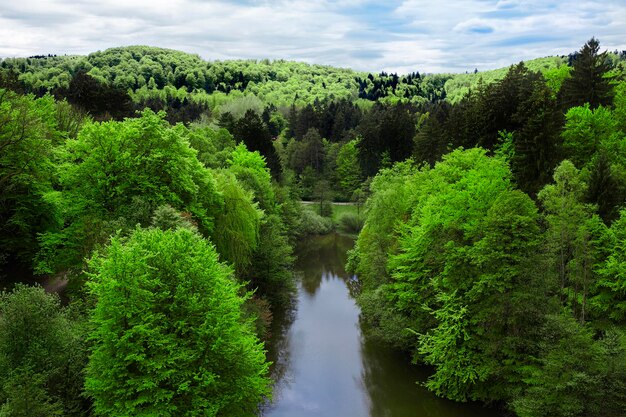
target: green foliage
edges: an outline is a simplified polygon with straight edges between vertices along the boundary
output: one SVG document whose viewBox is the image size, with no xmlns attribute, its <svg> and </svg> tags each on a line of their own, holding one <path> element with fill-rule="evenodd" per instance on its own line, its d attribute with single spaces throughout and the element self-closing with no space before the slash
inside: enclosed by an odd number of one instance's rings
<svg viewBox="0 0 626 417">
<path fill-rule="evenodd" d="M 298 234 L 302 236 L 311 235 L 321 235 L 326 234 L 332 231 L 333 227 L 332 219 L 319 215 L 315 209 L 305 208 L 301 212 L 301 216 L 298 228 Z"/>
<path fill-rule="evenodd" d="M 197 229 L 193 223 L 179 212 L 172 207 L 166 204 L 158 207 L 154 211 L 151 225 L 156 228 L 163 230 L 175 230 L 179 228 L 186 228 L 193 231 L 197 231 Z"/>
<path fill-rule="evenodd" d="M 540 274 L 542 262 L 538 255 L 540 236 L 537 209 L 527 195 L 512 189 L 510 169 L 501 158 L 489 158 L 482 149 L 454 150 L 432 169 L 417 170 L 409 164 L 398 164 L 391 170 L 385 170 L 371 183 L 372 195 L 368 202 L 367 219 L 349 263 L 359 274 L 363 290 L 359 297 L 366 323 L 374 328 L 372 333 L 413 352 L 416 359 L 434 366 L 435 372 L 425 385 L 439 395 L 461 401 L 471 399 L 496 400 L 510 397 L 521 382 L 517 365 L 528 360 L 528 354 L 537 351 L 535 334 L 543 316 L 541 312 L 555 305 L 544 301 L 550 287 Z"/>
<path fill-rule="evenodd" d="M 566 119 L 565 128 L 562 135 L 564 140 L 564 147 L 569 153 L 575 165 L 582 168 L 588 165 L 592 161 L 594 154 L 599 150 L 601 142 L 606 142 L 616 129 L 616 121 L 612 115 L 611 111 L 601 106 L 593 110 L 586 104 L 581 107 L 574 107 L 569 110 L 566 115 Z"/>
<path fill-rule="evenodd" d="M 381 170 L 373 180 L 370 186 L 371 195 L 366 204 L 366 218 L 364 226 L 355 245 L 354 253 L 358 255 L 349 266 L 352 271 L 358 275 L 364 289 L 374 289 L 389 279 L 386 266 L 389 252 L 394 249 L 397 239 L 397 227 L 410 213 L 414 203 L 414 183 L 411 179 L 416 175 L 414 165 L 410 162 L 396 164 L 393 168 Z"/>
<path fill-rule="evenodd" d="M 571 306 L 581 322 L 585 321 L 589 292 L 595 279 L 593 268 L 596 262 L 593 242 L 594 234 L 597 234 L 598 222 L 597 217 L 593 217 L 593 208 L 583 201 L 586 184 L 582 181 L 580 173 L 570 161 L 564 160 L 554 172 L 554 184 L 547 185 L 537 196 L 544 206 L 546 219 L 548 223 L 547 244 L 554 263 L 555 274 L 559 279 L 561 300 Z"/>
<path fill-rule="evenodd" d="M 17 368 L 4 380 L 3 391 L 4 402 L 0 407 L 0 416 L 5 417 L 56 416 L 60 417 L 64 415 L 62 404 L 47 393 L 45 387 L 45 378 L 43 374 L 36 374 L 30 369 Z"/>
<path fill-rule="evenodd" d="M 547 85 L 553 93 L 555 98 L 558 95 L 565 80 L 570 77 L 571 72 L 572 68 L 566 65 L 561 65 L 543 72 Z"/>
<path fill-rule="evenodd" d="M 114 238 L 109 247 L 92 261 L 90 289 L 97 302 L 91 316 L 93 349 L 87 370 L 86 390 L 94 400 L 95 415 L 139 416 L 158 415 L 164 416 L 219 415 L 255 416 L 258 402 L 269 393 L 268 369 L 262 347 L 241 315 L 242 298 L 238 296 L 239 286 L 232 281 L 230 269 L 219 262 L 216 250 L 198 235 L 188 230 L 165 231 L 152 229 L 136 231 L 129 239 Z"/>
<path fill-rule="evenodd" d="M 339 223 L 341 228 L 348 233 L 353 234 L 358 234 L 363 227 L 365 221 L 364 217 L 357 214 L 349 213 L 345 213 L 339 217 Z"/>
<path fill-rule="evenodd" d="M 521 319 L 523 315 L 515 301 L 524 286 L 536 286 L 528 282 L 528 263 L 537 245 L 538 229 L 536 209 L 527 196 L 511 190 L 508 168 L 500 160 L 487 158 L 482 150 L 454 151 L 431 171 L 427 171 L 419 187 L 418 204 L 399 243 L 399 253 L 390 259 L 390 266 L 394 280 L 390 288 L 397 309 L 410 315 L 419 332 L 425 335 L 419 339 L 418 352 L 426 362 L 436 366 L 436 371 L 426 385 L 440 395 L 457 400 L 472 398 L 495 399 L 501 387 L 492 386 L 495 380 L 511 380 L 513 370 L 501 365 L 521 358 L 516 334 L 507 330 L 514 326 L 521 332 L 532 332 L 531 324 Z"/>
<path fill-rule="evenodd" d="M 246 275 L 250 280 L 250 285 L 259 291 L 259 294 L 269 300 L 273 307 L 284 306 L 289 304 L 295 290 L 294 276 L 291 268 L 293 261 L 293 251 L 288 238 L 288 234 L 282 219 L 276 212 L 268 215 L 262 219 L 259 232 L 260 242 L 253 254 L 252 264 Z"/>
<path fill-rule="evenodd" d="M 478 72 L 467 74 L 459 74 L 453 75 L 450 79 L 445 82 L 446 97 L 450 102 L 455 103 L 459 102 L 470 90 L 476 90 L 480 83 L 489 84 L 494 83 L 504 78 L 509 68 L 501 68 L 495 70 Z M 565 61 L 562 57 L 548 57 L 530 60 L 523 63 L 532 71 L 542 73 L 550 80 L 554 79 L 555 75 L 551 75 L 558 69 L 565 71 L 563 68 L 568 68 Z"/>
<path fill-rule="evenodd" d="M 253 202 L 252 194 L 240 185 L 234 175 L 225 170 L 216 174 L 217 188 L 224 200 L 224 207 L 215 218 L 215 228 L 212 234 L 212 240 L 215 244 L 221 259 L 233 265 L 237 271 L 244 270 L 251 262 L 251 257 L 259 242 L 259 229 L 263 213 L 257 207 L 257 203 Z"/>
<path fill-rule="evenodd" d="M 292 249 L 288 237 L 289 233 L 281 216 L 284 212 L 283 207 L 285 203 L 293 207 L 294 202 L 290 200 L 290 196 L 283 196 L 286 201 L 281 202 L 277 197 L 272 181 L 270 172 L 265 163 L 265 159 L 257 152 L 249 152 L 244 144 L 239 144 L 232 153 L 229 162 L 229 171 L 233 173 L 238 181 L 247 191 L 252 193 L 255 202 L 263 213 L 258 231 L 258 238 L 260 243 L 252 255 L 252 264 L 245 273 L 243 278 L 249 280 L 251 288 L 259 290 L 261 296 L 267 297 L 273 305 L 286 304 L 295 287 L 290 269 L 292 261 Z"/>
<path fill-rule="evenodd" d="M 185 137 L 185 130 L 183 126 L 171 127 L 163 120 L 163 115 L 146 110 L 140 118 L 116 122 L 89 123 L 84 126 L 77 139 L 67 141 L 63 154 L 61 182 L 64 188 L 58 203 L 64 211 L 66 227 L 44 233 L 40 238 L 43 249 L 40 255 L 39 270 L 45 272 L 77 264 L 88 254 L 95 245 L 105 243 L 109 235 L 120 229 L 131 230 L 137 223 L 146 225 L 150 223 L 149 213 L 144 219 L 138 216 L 135 203 L 140 200 L 151 209 L 167 203 L 180 211 L 191 213 L 201 232 L 210 233 L 214 226 L 214 217 L 222 203 L 221 197 L 217 191 L 210 171 L 200 163 Z"/>
<path fill-rule="evenodd" d="M 525 383 L 529 386 L 524 395 L 513 402 L 513 408 L 519 417 L 578 416 L 617 416 L 622 414 L 626 403 L 626 386 L 624 382 L 626 375 L 626 346 L 623 334 L 615 331 L 607 332 L 601 340 L 594 340 L 592 332 L 569 317 L 562 316 L 551 316 L 542 330 L 544 337 L 543 348 L 541 353 L 534 364 L 524 369 Z"/>
<path fill-rule="evenodd" d="M 57 130 L 56 109 L 53 99 L 49 96 L 37 99 L 31 96 L 21 96 L 9 91 L 0 89 L 0 252 L 12 257 L 12 261 L 28 265 L 38 249 L 37 235 L 55 223 L 56 209 L 45 196 L 51 191 L 57 175 L 53 154 L 54 148 L 61 140 L 61 133 Z"/>
<path fill-rule="evenodd" d="M 82 390 L 83 376 L 82 371 L 86 361 L 86 355 L 83 339 L 83 328 L 80 322 L 73 321 L 66 309 L 61 308 L 58 296 L 46 294 L 42 288 L 17 285 L 11 293 L 3 292 L 0 296 L 0 383 L 0 415 L 5 416 L 81 416 L 86 410 L 86 406 L 79 396 Z"/>
<path fill-rule="evenodd" d="M 261 209 L 267 212 L 273 212 L 275 209 L 275 203 L 276 197 L 272 187 L 271 176 L 264 159 L 258 151 L 252 152 L 248 150 L 245 144 L 239 144 L 234 149 L 228 161 L 230 172 L 234 173 L 238 181 L 248 190 L 252 192 Z"/>
<path fill-rule="evenodd" d="M 607 52 L 599 53 L 600 46 L 597 39 L 592 38 L 584 45 L 576 56 L 573 65 L 570 78 L 566 78 L 563 82 L 561 92 L 566 108 L 577 106 L 581 106 L 588 102 L 590 108 L 594 109 L 600 106 L 607 106 L 611 105 L 614 94 L 611 82 L 611 76 L 609 72 L 612 68 L 612 64 L 609 59 Z"/>
<path fill-rule="evenodd" d="M 353 140 L 344 144 L 340 149 L 337 155 L 336 162 L 337 166 L 336 173 L 339 183 L 340 188 L 344 195 L 350 198 L 359 187 L 361 183 L 361 171 L 359 163 L 358 150 L 358 140 Z"/>
<path fill-rule="evenodd" d="M 207 127 L 194 126 L 190 129 L 188 138 L 191 147 L 197 151 L 198 160 L 204 164 L 208 168 L 224 168 L 228 166 L 228 160 L 236 145 L 234 138 L 226 129 L 222 128 L 217 130 Z"/>
<path fill-rule="evenodd" d="M 612 224 L 608 232 L 608 237 L 605 249 L 608 253 L 606 262 L 601 265 L 598 271 L 599 277 L 598 283 L 599 293 L 595 303 L 610 320 L 620 325 L 626 324 L 626 223 L 626 212 L 622 211 L 618 220 Z"/>
</svg>

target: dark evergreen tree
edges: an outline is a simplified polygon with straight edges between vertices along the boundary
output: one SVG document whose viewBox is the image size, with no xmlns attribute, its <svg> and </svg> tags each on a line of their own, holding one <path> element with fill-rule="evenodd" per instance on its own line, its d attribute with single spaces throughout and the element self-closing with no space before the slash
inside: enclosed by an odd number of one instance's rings
<svg viewBox="0 0 626 417">
<path fill-rule="evenodd" d="M 512 116 L 513 123 L 519 126 L 517 131 L 513 136 L 514 154 L 511 161 L 511 167 L 518 185 L 520 189 L 533 196 L 546 184 L 552 179 L 551 174 L 561 158 L 560 138 L 558 132 L 562 117 L 558 111 L 550 90 L 545 83 L 543 77 L 533 77 L 519 92 L 520 96 L 516 99 L 519 104 L 515 112 Z"/>
<path fill-rule="evenodd" d="M 607 56 L 607 52 L 599 53 L 600 46 L 598 39 L 592 38 L 583 46 L 573 61 L 571 76 L 563 82 L 561 93 L 564 109 L 589 103 L 590 107 L 594 109 L 601 105 L 606 106 L 611 105 L 614 94 L 611 84 L 611 78 L 607 77 L 607 73 L 611 68 L 611 64 Z"/>
<path fill-rule="evenodd" d="M 243 142 L 250 151 L 259 151 L 266 159 L 267 165 L 274 177 L 278 176 L 280 172 L 280 162 L 273 144 L 273 140 L 268 128 L 263 122 L 262 118 L 254 110 L 248 110 L 242 118 L 236 121 L 232 129 L 233 135 L 238 142 Z"/>
<path fill-rule="evenodd" d="M 132 115 L 132 111 L 131 100 L 126 91 L 102 83 L 88 74 L 84 71 L 79 71 L 73 77 L 67 89 L 63 88 L 57 90 L 55 95 L 67 98 L 68 102 L 83 109 L 88 112 L 96 119 L 107 119 L 111 118 L 119 120 Z"/>
<path fill-rule="evenodd" d="M 619 217 L 619 210 L 624 202 L 624 191 L 619 181 L 612 171 L 609 160 L 606 154 L 602 152 L 598 156 L 591 171 L 586 197 L 587 202 L 597 205 L 598 213 L 605 223 L 608 224 Z"/>
</svg>

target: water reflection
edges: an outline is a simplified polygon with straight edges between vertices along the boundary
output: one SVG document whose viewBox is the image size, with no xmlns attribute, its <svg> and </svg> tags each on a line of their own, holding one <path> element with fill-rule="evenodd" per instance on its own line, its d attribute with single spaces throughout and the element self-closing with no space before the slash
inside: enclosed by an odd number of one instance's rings
<svg viewBox="0 0 626 417">
<path fill-rule="evenodd" d="M 330 235 L 307 240 L 298 250 L 297 268 L 300 273 L 298 296 L 293 309 L 275 315 L 274 336 L 268 346 L 270 359 L 275 362 L 272 373 L 276 384 L 273 403 L 263 412 L 266 417 L 346 416 L 351 417 L 419 417 L 496 416 L 493 412 L 474 405 L 458 404 L 437 398 L 415 382 L 425 380 L 428 370 L 410 365 L 409 358 L 373 340 L 363 337 L 359 324 L 359 310 L 348 289 L 351 279 L 345 272 L 346 252 L 354 244 L 351 239 L 338 235 Z"/>
</svg>

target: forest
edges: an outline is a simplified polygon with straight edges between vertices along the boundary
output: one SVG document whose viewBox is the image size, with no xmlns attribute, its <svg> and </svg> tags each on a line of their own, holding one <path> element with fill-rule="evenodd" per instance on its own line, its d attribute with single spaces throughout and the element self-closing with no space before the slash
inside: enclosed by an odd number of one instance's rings
<svg viewBox="0 0 626 417">
<path fill-rule="evenodd" d="M 356 237 L 346 268 L 359 277 L 354 292 L 369 334 L 433 370 L 425 386 L 438 396 L 459 402 L 477 401 L 513 417 L 619 417 L 626 407 L 626 51 L 605 52 L 594 37 L 571 55 L 541 58 L 497 70 L 462 74 L 372 73 L 280 60 L 203 61 L 198 55 L 147 46 L 119 47 L 82 56 L 44 55 L 0 60 L 0 288 L 0 416 L 254 416 L 273 393 L 265 347 L 274 314 L 292 302 L 296 284 L 293 269 L 295 243 L 304 237 L 338 230 Z M 62 297 L 36 285 L 46 277 L 68 283 Z M 358 210 L 337 215 L 335 202 L 352 203 Z"/>
</svg>

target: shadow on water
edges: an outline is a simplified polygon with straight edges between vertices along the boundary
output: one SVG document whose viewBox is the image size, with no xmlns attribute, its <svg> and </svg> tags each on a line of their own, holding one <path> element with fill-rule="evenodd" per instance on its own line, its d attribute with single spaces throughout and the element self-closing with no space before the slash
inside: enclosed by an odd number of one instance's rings
<svg viewBox="0 0 626 417">
<path fill-rule="evenodd" d="M 292 308 L 275 314 L 272 337 L 268 345 L 268 358 L 273 361 L 272 376 L 275 382 L 274 401 L 263 410 L 264 417 L 348 416 L 353 417 L 494 417 L 499 413 L 476 404 L 459 404 L 436 397 L 418 383 L 427 380 L 429 369 L 411 365 L 409 357 L 363 335 L 359 323 L 359 310 L 348 288 L 354 279 L 345 272 L 346 253 L 354 244 L 351 238 L 335 234 L 310 238 L 302 242 L 297 249 L 298 296 Z"/>
</svg>

